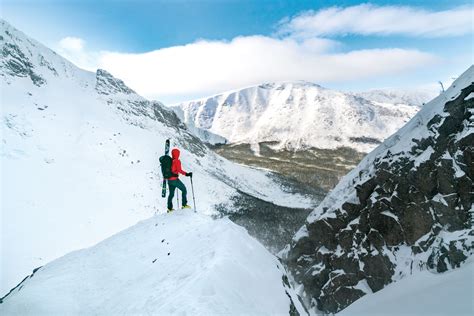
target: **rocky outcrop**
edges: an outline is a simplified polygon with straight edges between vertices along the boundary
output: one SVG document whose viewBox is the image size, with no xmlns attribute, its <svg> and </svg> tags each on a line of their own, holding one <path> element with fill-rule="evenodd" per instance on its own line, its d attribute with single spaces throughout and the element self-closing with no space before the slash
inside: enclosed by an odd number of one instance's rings
<svg viewBox="0 0 474 316">
<path fill-rule="evenodd" d="M 96 72 L 95 90 L 108 105 L 115 108 L 129 124 L 138 126 L 141 128 L 147 128 L 143 117 L 148 117 L 153 121 L 146 122 L 158 121 L 163 125 L 172 129 L 178 134 L 183 141 L 179 143 L 181 147 L 199 156 L 204 156 L 207 150 L 204 144 L 192 134 L 187 131 L 187 127 L 179 118 L 174 111 L 164 106 L 161 102 L 155 101 L 150 101 L 138 95 L 121 80 L 115 77 L 105 70 L 99 69 Z"/>
<path fill-rule="evenodd" d="M 36 87 L 41 87 L 61 78 L 73 78 L 84 87 L 84 78 L 78 75 L 77 68 L 70 62 L 64 59 L 35 40 L 30 38 L 20 31 L 16 29 L 7 22 L 0 18 L 0 77 L 3 82 L 9 85 L 18 78 L 24 78 L 31 81 Z"/>
<path fill-rule="evenodd" d="M 473 158 L 474 154 L 474 67 L 470 67 L 453 85 L 446 93 L 429 103 L 403 128 L 366 157 L 356 169 L 349 173 L 310 216 L 285 251 L 283 258 L 293 276 L 295 282 L 304 285 L 302 295 L 308 307 L 331 313 L 338 312 L 365 294 L 378 291 L 388 284 L 420 269 L 429 269 L 436 272 L 442 272 L 457 267 L 473 253 L 474 232 L 471 220 L 474 198 L 473 186 L 474 174 Z"/>
<path fill-rule="evenodd" d="M 32 56 L 31 52 L 25 53 L 20 47 L 22 40 L 11 33 L 7 27 L 5 27 L 6 22 L 0 20 L 2 26 L 2 30 L 4 29 L 0 36 L 0 52 L 1 56 L 0 67 L 0 76 L 4 77 L 6 81 L 7 76 L 22 77 L 30 78 L 33 83 L 37 86 L 43 85 L 46 81 L 37 71 L 32 61 Z M 40 55 L 42 59 L 44 60 L 44 56 Z"/>
<path fill-rule="evenodd" d="M 98 93 L 106 95 L 119 93 L 128 94 L 136 94 L 133 90 L 126 86 L 123 81 L 114 77 L 108 72 L 102 69 L 98 69 L 96 72 L 96 89 Z"/>
</svg>

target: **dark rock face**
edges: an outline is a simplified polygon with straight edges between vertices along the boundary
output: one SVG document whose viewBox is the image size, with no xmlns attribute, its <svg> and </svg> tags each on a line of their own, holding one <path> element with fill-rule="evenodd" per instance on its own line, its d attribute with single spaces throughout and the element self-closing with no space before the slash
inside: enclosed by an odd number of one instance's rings
<svg viewBox="0 0 474 316">
<path fill-rule="evenodd" d="M 133 90 L 126 86 L 123 81 L 114 77 L 106 71 L 99 68 L 96 73 L 96 89 L 98 93 L 106 95 L 119 93 L 130 94 L 136 94 Z"/>
<path fill-rule="evenodd" d="M 312 219 L 311 215 L 283 256 L 284 261 L 296 282 L 304 286 L 304 299 L 308 307 L 331 313 L 338 312 L 365 294 L 364 287 L 374 292 L 415 269 L 427 268 L 434 271 L 441 272 L 457 267 L 473 252 L 472 206 L 474 201 L 473 183 L 474 179 L 474 98 L 468 97 L 474 90 L 474 84 L 471 79 L 467 86 L 458 95 L 444 103 L 444 110 L 440 113 L 433 113 L 427 124 L 419 127 L 428 128 L 428 136 L 411 140 L 413 145 L 395 154 L 388 150 L 375 156 L 369 176 L 364 178 L 363 174 L 344 180 L 354 186 L 353 196 L 333 196 L 334 204 L 326 207 L 322 204 L 319 209 L 319 215 Z M 336 201 L 345 201 L 339 206 Z"/>
<path fill-rule="evenodd" d="M 8 76 L 21 77 L 28 77 L 37 86 L 43 85 L 46 81 L 36 70 L 32 60 L 32 56 L 31 52 L 23 52 L 19 45 L 21 44 L 22 40 L 13 35 L 7 28 L 0 37 L 0 53 L 1 57 L 0 66 L 0 76 L 4 77 Z M 43 62 L 40 66 L 45 66 L 56 72 L 50 65 Z M 40 60 L 44 60 L 44 56 L 39 55 Z M 5 22 L 0 20 L 2 27 Z"/>
</svg>

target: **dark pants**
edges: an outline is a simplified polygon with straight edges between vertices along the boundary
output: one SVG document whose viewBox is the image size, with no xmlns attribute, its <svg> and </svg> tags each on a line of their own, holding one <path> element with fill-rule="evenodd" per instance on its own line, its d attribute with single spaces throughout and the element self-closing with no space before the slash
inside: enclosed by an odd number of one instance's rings
<svg viewBox="0 0 474 316">
<path fill-rule="evenodd" d="M 175 191 L 176 188 L 182 191 L 182 206 L 188 205 L 187 204 L 187 191 L 185 186 L 182 181 L 181 182 L 178 178 L 177 180 L 168 180 L 169 193 L 168 200 L 168 209 L 172 209 L 173 205 L 172 201 L 174 197 Z"/>
</svg>

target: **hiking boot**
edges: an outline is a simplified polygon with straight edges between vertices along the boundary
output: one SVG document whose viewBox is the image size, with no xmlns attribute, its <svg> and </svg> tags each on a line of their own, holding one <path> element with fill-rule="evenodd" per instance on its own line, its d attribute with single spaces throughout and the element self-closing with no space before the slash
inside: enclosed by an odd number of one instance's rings
<svg viewBox="0 0 474 316">
<path fill-rule="evenodd" d="M 189 209 L 192 207 L 188 205 L 184 205 L 183 207 L 182 205 L 182 209 Z"/>
<path fill-rule="evenodd" d="M 170 213 L 175 210 L 172 208 L 171 209 L 167 209 L 167 213 Z"/>
</svg>

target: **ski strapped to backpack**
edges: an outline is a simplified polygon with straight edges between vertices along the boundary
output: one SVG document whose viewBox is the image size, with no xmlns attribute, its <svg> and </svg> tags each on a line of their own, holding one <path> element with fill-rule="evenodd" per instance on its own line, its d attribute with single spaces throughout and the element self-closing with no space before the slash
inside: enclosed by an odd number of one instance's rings
<svg viewBox="0 0 474 316">
<path fill-rule="evenodd" d="M 172 159 L 169 155 L 170 144 L 170 140 L 168 138 L 165 143 L 165 154 L 159 158 L 162 173 L 163 177 L 162 188 L 162 198 L 166 197 L 166 180 L 171 177 L 173 176 L 173 174 L 171 170 L 172 160 Z"/>
</svg>

